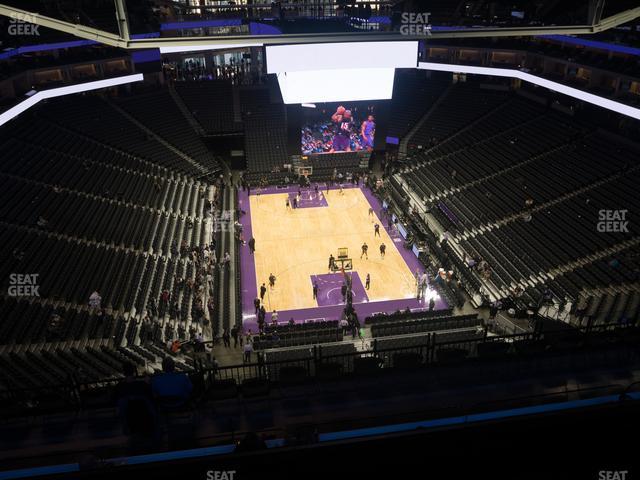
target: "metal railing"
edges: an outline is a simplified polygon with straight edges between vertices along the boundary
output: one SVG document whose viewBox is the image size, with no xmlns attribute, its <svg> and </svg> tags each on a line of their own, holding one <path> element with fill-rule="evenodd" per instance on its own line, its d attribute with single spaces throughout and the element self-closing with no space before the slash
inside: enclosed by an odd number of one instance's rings
<svg viewBox="0 0 640 480">
<path fill-rule="evenodd" d="M 519 348 L 539 340 L 547 345 L 554 344 L 561 345 L 556 352 L 578 349 L 588 351 L 591 339 L 595 345 L 616 345 L 616 339 L 624 343 L 638 333 L 638 326 L 610 324 L 585 327 L 564 331 L 530 332 L 491 336 L 486 336 L 442 342 L 437 341 L 437 334 L 427 334 L 425 343 L 382 348 L 374 338 L 367 349 L 328 355 L 322 353 L 322 348 L 311 347 L 309 356 L 301 358 L 265 361 L 262 354 L 258 354 L 258 361 L 229 366 L 196 368 L 185 373 L 195 376 L 200 376 L 208 383 L 233 380 L 237 385 L 249 379 L 259 379 L 271 382 L 287 382 L 292 380 L 332 378 L 364 374 L 400 367 L 440 366 L 458 363 L 465 360 L 483 359 L 483 355 L 479 353 L 482 345 L 504 343 L 504 351 L 515 358 Z M 6 380 L 4 386 L 0 385 L 0 400 L 4 403 L 11 400 L 26 402 L 40 398 L 62 397 L 76 399 L 79 405 L 88 392 L 112 387 L 122 380 L 118 377 L 102 379 L 98 381 L 75 381 L 71 379 L 65 383 L 19 389 Z M 537 355 L 533 349 L 530 354 Z M 510 361 L 506 356 L 504 362 Z"/>
</svg>

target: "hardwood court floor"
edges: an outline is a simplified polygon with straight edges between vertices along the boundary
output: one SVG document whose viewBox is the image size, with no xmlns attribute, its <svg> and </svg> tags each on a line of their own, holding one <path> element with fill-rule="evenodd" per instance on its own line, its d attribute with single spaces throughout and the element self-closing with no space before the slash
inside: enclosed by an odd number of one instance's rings
<svg viewBox="0 0 640 480">
<path fill-rule="evenodd" d="M 368 213 L 370 205 L 359 188 L 344 189 L 343 196 L 337 190 L 323 191 L 328 207 L 305 208 L 286 210 L 287 193 L 254 195 L 250 196 L 251 220 L 253 235 L 256 240 L 255 262 L 258 292 L 262 283 L 268 284 L 268 277 L 272 273 L 277 277 L 275 289 L 268 289 L 265 299 L 265 309 L 279 311 L 318 307 L 312 295 L 311 275 L 328 273 L 328 259 L 330 254 L 337 256 L 337 248 L 348 247 L 349 257 L 353 259 L 353 271 L 357 271 L 363 284 L 368 272 L 371 277 L 371 287 L 367 292 L 369 301 L 378 301 L 411 298 L 415 298 L 414 277 L 387 233 L 375 212 L 372 218 Z M 361 246 L 365 240 L 369 247 L 369 259 L 360 259 Z M 381 259 L 378 248 L 383 241 L 386 245 L 386 257 Z M 374 236 L 374 225 L 377 221 L 381 225 L 379 238 Z"/>
</svg>

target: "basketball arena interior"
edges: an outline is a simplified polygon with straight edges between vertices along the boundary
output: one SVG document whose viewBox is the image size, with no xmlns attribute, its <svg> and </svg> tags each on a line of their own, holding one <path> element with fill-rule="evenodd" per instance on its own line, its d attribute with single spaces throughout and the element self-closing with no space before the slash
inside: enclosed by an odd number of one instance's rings
<svg viewBox="0 0 640 480">
<path fill-rule="evenodd" d="M 167 478 L 204 479 L 388 477 L 467 478 L 567 478 L 625 480 L 640 478 L 637 444 L 640 406 L 640 9 L 638 0 L 286 0 L 0 0 L 0 478 Z"/>
</svg>

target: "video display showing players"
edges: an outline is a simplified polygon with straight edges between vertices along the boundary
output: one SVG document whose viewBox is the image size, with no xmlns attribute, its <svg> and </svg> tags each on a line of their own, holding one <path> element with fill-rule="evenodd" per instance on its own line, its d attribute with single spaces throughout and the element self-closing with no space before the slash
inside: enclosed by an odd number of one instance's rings
<svg viewBox="0 0 640 480">
<path fill-rule="evenodd" d="M 364 102 L 346 102 L 342 104 L 325 104 L 312 109 L 304 108 L 305 123 L 301 131 L 302 155 L 343 152 L 372 151 L 374 147 L 376 127 L 376 105 Z"/>
</svg>

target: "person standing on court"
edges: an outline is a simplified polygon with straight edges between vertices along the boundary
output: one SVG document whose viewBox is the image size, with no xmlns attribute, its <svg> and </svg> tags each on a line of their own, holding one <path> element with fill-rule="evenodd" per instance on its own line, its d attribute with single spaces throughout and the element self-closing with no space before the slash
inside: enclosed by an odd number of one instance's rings
<svg viewBox="0 0 640 480">
<path fill-rule="evenodd" d="M 256 297 L 254 300 L 255 313 L 257 314 L 259 310 L 261 302 L 259 297 Z"/>
<path fill-rule="evenodd" d="M 287 210 L 291 210 L 291 206 L 289 197 L 287 197 L 286 200 L 286 208 Z"/>
<path fill-rule="evenodd" d="M 335 266 L 335 259 L 332 254 L 330 254 L 329 261 L 329 271 L 333 271 Z"/>
<path fill-rule="evenodd" d="M 376 236 L 380 237 L 380 226 L 377 222 L 374 226 L 374 236 Z"/>
<path fill-rule="evenodd" d="M 261 306 L 258 314 L 258 318 L 257 322 L 259 331 L 261 334 L 264 333 L 265 322 L 266 314 L 266 310 L 264 306 L 265 305 Z"/>
<path fill-rule="evenodd" d="M 274 274 L 272 272 L 269 277 L 269 284 L 271 289 L 273 289 L 275 286 L 276 278 Z"/>
<path fill-rule="evenodd" d="M 260 288 L 260 300 L 263 301 L 264 301 L 264 297 L 267 290 L 265 283 L 263 283 Z"/>
<path fill-rule="evenodd" d="M 368 215 L 371 217 L 375 216 L 374 215 L 374 211 L 372 207 L 369 207 Z"/>
<path fill-rule="evenodd" d="M 383 243 L 382 243 L 379 248 L 380 250 L 380 255 L 382 259 L 384 259 L 386 252 L 386 245 Z"/>
<path fill-rule="evenodd" d="M 250 249 L 250 253 L 253 254 L 255 251 L 255 238 L 252 237 L 248 242 L 248 245 Z"/>
<path fill-rule="evenodd" d="M 344 282 L 341 288 L 341 292 L 343 301 L 344 303 L 346 300 L 347 290 L 347 286 Z"/>
<path fill-rule="evenodd" d="M 316 298 L 317 300 L 318 288 L 317 282 L 314 282 L 313 287 L 313 297 L 314 301 Z"/>
<path fill-rule="evenodd" d="M 365 241 L 362 246 L 361 249 L 361 256 L 360 258 L 361 260 L 364 255 L 368 260 L 368 246 Z"/>
<path fill-rule="evenodd" d="M 370 286 L 370 275 L 371 274 L 367 273 L 365 283 L 365 289 L 368 290 L 369 290 Z"/>
</svg>

